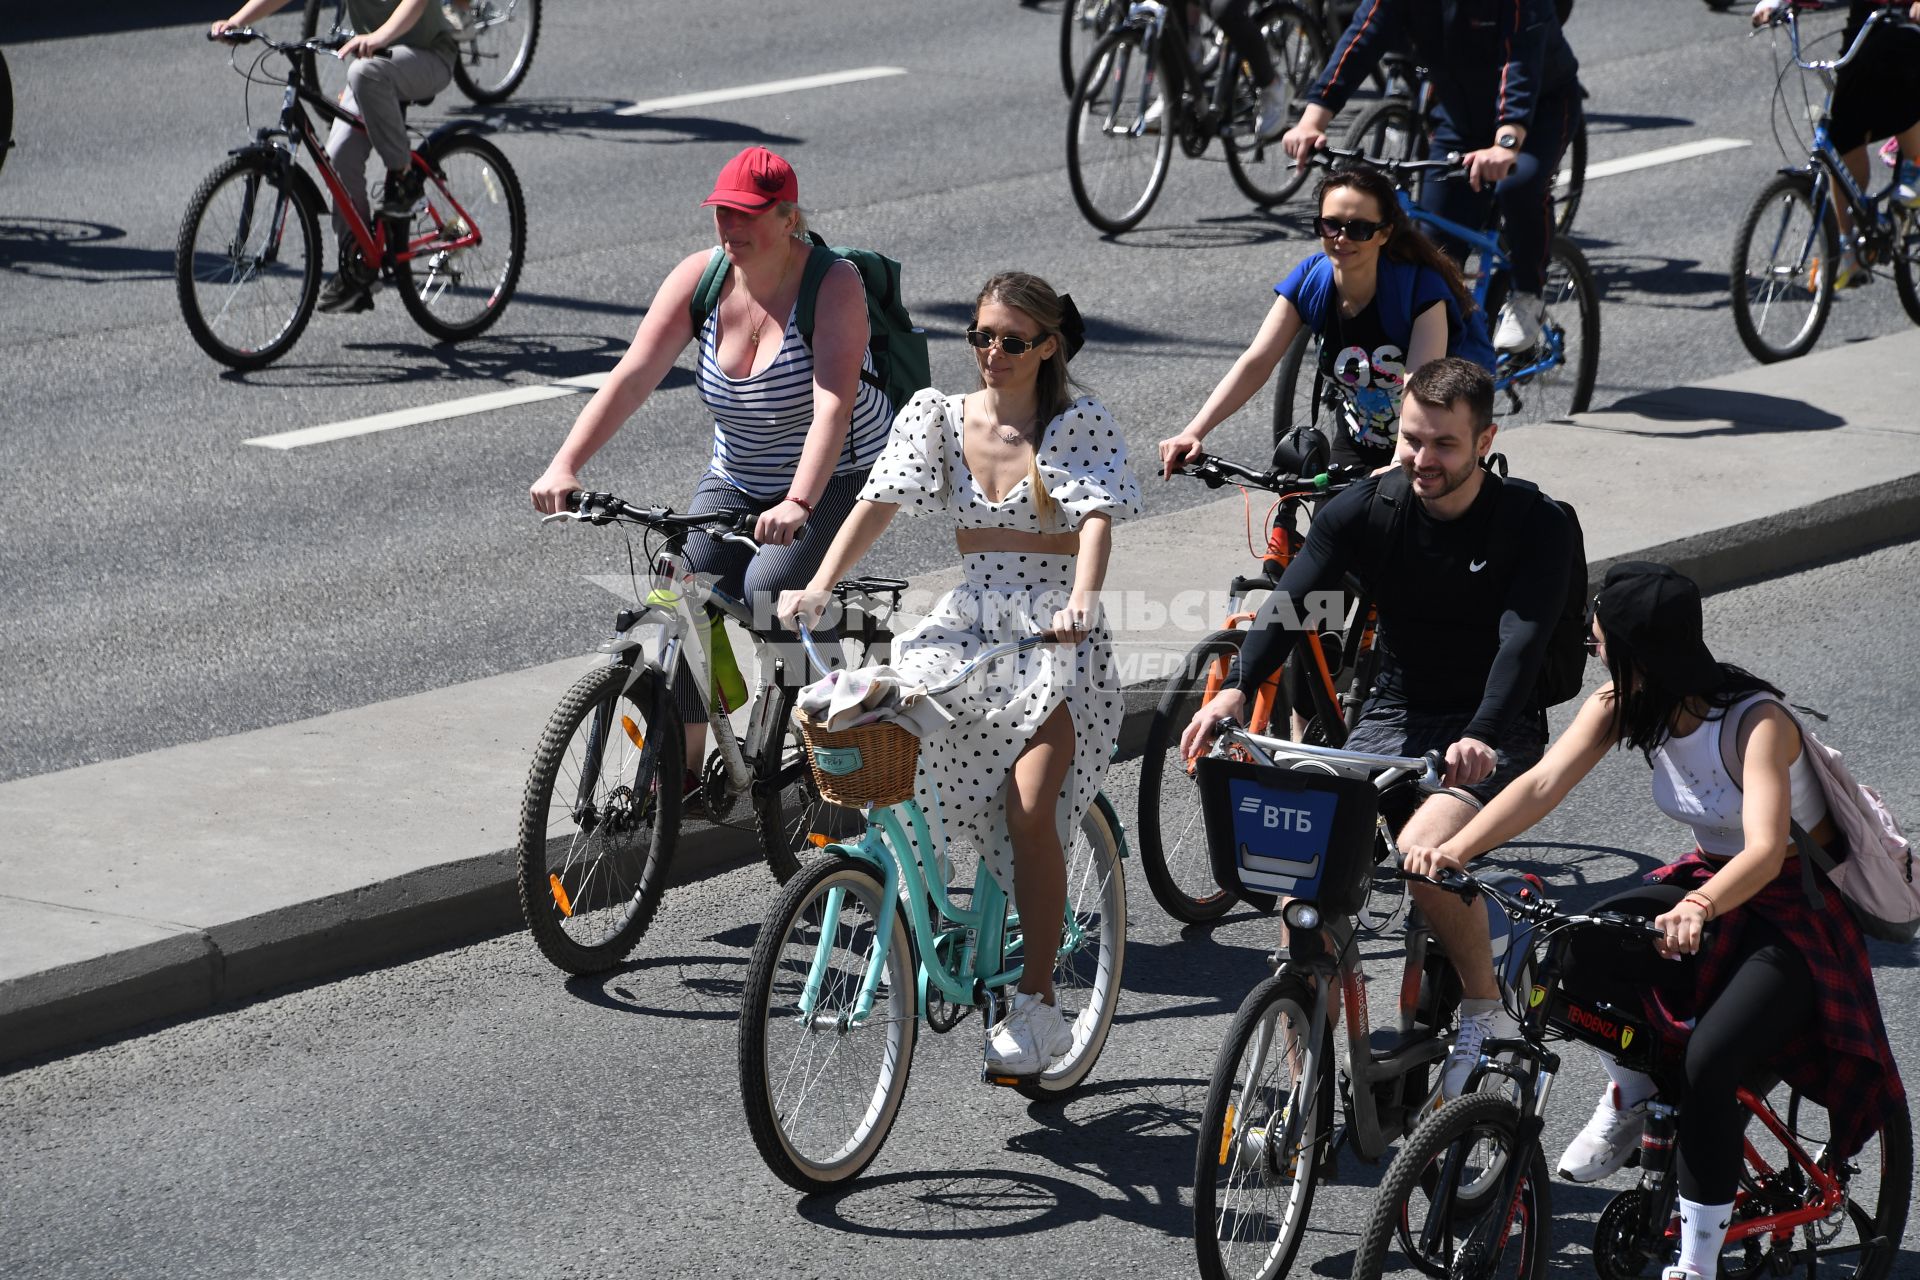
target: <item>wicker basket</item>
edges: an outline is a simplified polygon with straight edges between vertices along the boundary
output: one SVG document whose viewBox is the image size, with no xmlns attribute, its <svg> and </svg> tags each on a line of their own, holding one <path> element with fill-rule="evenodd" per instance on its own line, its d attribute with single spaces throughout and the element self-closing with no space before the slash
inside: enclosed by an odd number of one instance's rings
<svg viewBox="0 0 1920 1280">
<path fill-rule="evenodd" d="M 894 722 L 875 722 L 840 731 L 830 731 L 800 712 L 794 715 L 808 750 L 808 762 L 819 793 L 828 801 L 852 808 L 897 804 L 905 801 L 913 795 L 920 738 Z"/>
</svg>

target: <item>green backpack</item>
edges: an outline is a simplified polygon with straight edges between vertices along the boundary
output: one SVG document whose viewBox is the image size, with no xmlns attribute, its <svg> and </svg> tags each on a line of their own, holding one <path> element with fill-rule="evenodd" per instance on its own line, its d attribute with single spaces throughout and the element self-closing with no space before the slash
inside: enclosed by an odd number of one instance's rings
<svg viewBox="0 0 1920 1280">
<path fill-rule="evenodd" d="M 797 322 L 802 338 L 811 349 L 817 296 L 821 282 L 836 260 L 848 260 L 858 269 L 866 294 L 870 335 L 868 345 L 875 371 L 862 370 L 862 380 L 884 392 L 894 413 L 899 411 L 921 390 L 932 385 L 928 344 L 924 329 L 916 326 L 900 298 L 901 263 L 873 250 L 828 245 L 816 234 L 809 232 L 812 249 L 802 276 L 797 306 Z M 719 301 L 730 265 L 723 250 L 715 247 L 689 304 L 694 333 L 698 334 Z"/>
</svg>

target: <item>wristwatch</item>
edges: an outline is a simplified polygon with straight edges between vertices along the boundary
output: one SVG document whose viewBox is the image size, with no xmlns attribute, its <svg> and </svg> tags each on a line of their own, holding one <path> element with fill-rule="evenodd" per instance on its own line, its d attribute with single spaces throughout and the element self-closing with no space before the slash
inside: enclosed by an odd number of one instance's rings
<svg viewBox="0 0 1920 1280">
<path fill-rule="evenodd" d="M 1499 132 L 1496 137 L 1496 145 L 1509 150 L 1518 150 L 1521 141 L 1520 136 L 1509 128 Z"/>
</svg>

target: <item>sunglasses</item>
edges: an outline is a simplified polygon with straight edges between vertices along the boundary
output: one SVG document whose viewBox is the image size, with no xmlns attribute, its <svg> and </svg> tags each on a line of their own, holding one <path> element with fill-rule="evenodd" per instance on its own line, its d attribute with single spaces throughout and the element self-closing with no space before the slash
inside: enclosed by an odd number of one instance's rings
<svg viewBox="0 0 1920 1280">
<path fill-rule="evenodd" d="M 1315 226 L 1320 236 L 1327 239 L 1343 236 L 1350 242 L 1361 243 L 1369 241 L 1389 224 L 1383 222 L 1355 219 L 1344 220 L 1323 216 L 1315 218 Z"/>
<path fill-rule="evenodd" d="M 997 344 L 1000 350 L 1009 357 L 1019 357 L 1046 341 L 1046 335 L 1033 339 L 1027 339 L 1012 335 L 996 335 L 986 330 L 972 328 L 966 331 L 966 339 L 971 347 L 984 351 Z"/>
</svg>

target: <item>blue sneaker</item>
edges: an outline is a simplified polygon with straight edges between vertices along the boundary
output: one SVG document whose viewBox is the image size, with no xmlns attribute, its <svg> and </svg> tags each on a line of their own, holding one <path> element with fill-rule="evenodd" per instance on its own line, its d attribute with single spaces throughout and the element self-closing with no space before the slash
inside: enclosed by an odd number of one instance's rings
<svg viewBox="0 0 1920 1280">
<path fill-rule="evenodd" d="M 1898 167 L 1892 198 L 1897 204 L 1910 208 L 1920 207 L 1920 165 L 1903 156 Z"/>
</svg>

